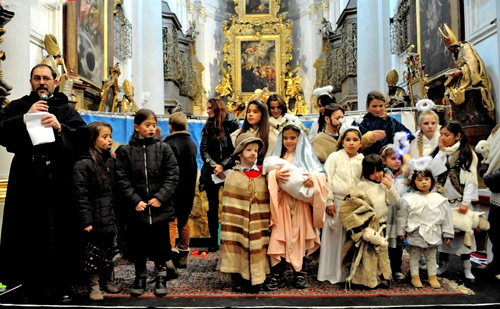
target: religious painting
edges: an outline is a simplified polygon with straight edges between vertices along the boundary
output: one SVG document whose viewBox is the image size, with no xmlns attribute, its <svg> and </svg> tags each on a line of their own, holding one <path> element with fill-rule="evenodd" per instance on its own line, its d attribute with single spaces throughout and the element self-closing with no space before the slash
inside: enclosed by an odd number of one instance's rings
<svg viewBox="0 0 500 309">
<path fill-rule="evenodd" d="M 257 21 L 261 22 L 272 21 L 277 19 L 277 14 L 280 8 L 281 1 L 271 0 L 238 0 L 235 4 L 235 12 L 237 13 L 239 21 Z"/>
<path fill-rule="evenodd" d="M 108 67 L 112 65 L 113 55 L 113 0 L 79 0 L 70 2 L 65 5 L 65 53 L 66 61 L 70 75 L 77 77 L 94 86 L 100 88 L 103 81 L 107 79 L 108 73 Z"/>
<path fill-rule="evenodd" d="M 266 88 L 272 92 L 276 92 L 276 62 L 276 40 L 262 40 L 258 41 L 240 41 L 241 67 L 241 93 L 254 92 L 255 89 L 261 89 Z"/>
<path fill-rule="evenodd" d="M 409 88 L 411 103 L 412 106 L 415 106 L 418 101 L 422 99 L 427 98 L 427 96 L 423 87 L 423 83 L 421 79 L 420 78 L 416 78 L 409 84 Z"/>
<path fill-rule="evenodd" d="M 245 14 L 269 14 L 269 0 L 245 0 Z"/>
<path fill-rule="evenodd" d="M 453 29 L 461 29 L 460 23 L 460 9 L 461 5 L 459 0 L 437 0 L 433 1 L 413 0 L 410 9 L 411 23 L 410 21 L 411 32 L 410 39 L 412 44 L 417 45 L 417 51 L 421 56 L 421 61 L 425 68 L 425 72 L 431 77 L 436 75 L 448 69 L 453 63 L 449 52 L 444 44 L 441 36 L 438 31 L 438 27 L 443 28 L 444 22 Z M 419 13 L 416 12 L 417 6 L 415 1 L 418 1 Z M 458 33 L 458 40 L 463 36 Z M 420 23 L 416 22 L 419 17 Z"/>
</svg>

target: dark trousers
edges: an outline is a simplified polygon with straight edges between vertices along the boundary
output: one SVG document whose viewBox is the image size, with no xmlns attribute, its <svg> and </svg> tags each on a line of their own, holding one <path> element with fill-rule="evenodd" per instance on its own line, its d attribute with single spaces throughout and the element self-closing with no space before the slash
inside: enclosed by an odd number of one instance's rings
<svg viewBox="0 0 500 309">
<path fill-rule="evenodd" d="M 151 224 L 140 222 L 133 223 L 130 228 L 130 237 L 131 255 L 132 259 L 135 264 L 135 270 L 137 274 L 146 271 L 146 263 L 148 258 L 154 262 L 157 269 L 162 269 L 166 267 L 166 262 L 171 259 L 171 249 L 169 233 L 169 222 L 166 220 L 162 220 Z"/>
<path fill-rule="evenodd" d="M 403 248 L 401 244 L 397 244 L 395 248 L 388 248 L 389 258 L 390 260 L 391 268 L 393 275 L 397 272 L 402 272 L 401 268 L 402 264 L 402 256 Z"/>
<path fill-rule="evenodd" d="M 490 224 L 490 228 L 488 232 L 488 236 L 492 244 L 493 259 L 492 263 L 497 273 L 500 273 L 500 206 L 495 205 L 491 205 L 489 211 L 488 220 Z"/>
<path fill-rule="evenodd" d="M 208 225 L 210 236 L 209 247 L 218 246 L 219 216 L 218 218 L 219 212 L 219 193 L 220 189 L 223 185 L 223 183 L 217 184 L 212 184 L 205 186 L 209 207 L 209 209 L 207 213 Z"/>
</svg>

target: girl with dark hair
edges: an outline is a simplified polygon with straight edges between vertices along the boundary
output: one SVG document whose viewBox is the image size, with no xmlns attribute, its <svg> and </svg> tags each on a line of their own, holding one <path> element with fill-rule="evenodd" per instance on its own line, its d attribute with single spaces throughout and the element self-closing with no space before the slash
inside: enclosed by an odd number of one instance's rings
<svg viewBox="0 0 500 309">
<path fill-rule="evenodd" d="M 238 130 L 239 126 L 238 120 L 232 113 L 228 112 L 223 101 L 219 99 L 213 98 L 208 101 L 207 108 L 208 117 L 202 130 L 200 148 L 201 157 L 204 163 L 201 172 L 199 182 L 199 191 L 206 191 L 209 207 L 207 214 L 210 237 L 208 251 L 213 252 L 217 251 L 219 247 L 218 235 L 219 227 L 219 192 L 224 183 L 222 182 L 215 184 L 211 177 L 214 175 L 221 179 L 227 178 L 223 171 L 231 169 L 234 164 L 232 157 L 234 149 L 233 145 L 230 139 L 230 134 Z"/>
<path fill-rule="evenodd" d="M 276 140 L 277 134 L 270 129 L 269 118 L 269 113 L 266 104 L 259 100 L 254 100 L 248 103 L 246 114 L 242 127 L 231 134 L 231 139 L 234 146 L 237 135 L 248 132 L 259 138 L 263 141 L 264 145 L 259 152 L 259 158 L 257 162 L 258 165 L 262 165 L 264 157 L 268 156 L 272 153 Z"/>
<path fill-rule="evenodd" d="M 321 91 L 318 98 L 317 103 L 319 110 L 319 115 L 317 120 L 312 124 L 310 132 L 308 136 L 311 142 L 317 134 L 324 131 L 325 128 L 324 109 L 326 106 L 332 103 L 336 103 L 336 100 L 334 96 L 330 94 L 330 89 L 328 86 L 323 88 L 315 89 L 315 92 Z M 320 89 L 324 89 L 323 91 Z"/>
<path fill-rule="evenodd" d="M 268 184 L 270 197 L 271 217 L 271 236 L 268 249 L 268 253 L 272 267 L 271 271 L 272 275 L 266 283 L 265 288 L 269 290 L 274 290 L 285 285 L 284 273 L 288 262 L 293 267 L 293 284 L 295 288 L 302 289 L 307 287 L 306 273 L 303 269 L 303 258 L 317 250 L 320 245 L 320 241 L 318 229 L 323 226 L 327 189 L 326 178 L 321 164 L 315 155 L 307 138 L 298 125 L 294 124 L 287 124 L 279 135 L 272 156 L 278 156 L 299 168 L 305 169 L 303 186 L 307 188 L 314 188 L 311 202 L 306 202 L 293 197 L 285 191 L 279 189 L 278 182 L 287 182 L 291 172 L 285 168 L 271 170 L 268 174 Z"/>
<path fill-rule="evenodd" d="M 394 135 L 398 132 L 405 131 L 408 136 L 408 141 L 412 141 L 414 137 L 409 129 L 395 119 L 387 115 L 386 110 L 386 105 L 385 96 L 379 91 L 371 91 L 367 96 L 367 107 L 368 113 L 364 116 L 362 122 L 358 125 L 363 135 L 363 145 L 362 150 L 365 155 L 373 153 L 378 154 L 380 153 L 382 147 L 387 144 L 393 144 Z"/>
<path fill-rule="evenodd" d="M 380 223 L 385 223 L 387 219 L 389 205 L 394 205 L 398 202 L 399 198 L 398 194 L 390 179 L 384 175 L 384 166 L 382 158 L 376 154 L 371 154 L 364 157 L 362 164 L 362 178 L 358 185 L 360 187 L 365 191 L 372 201 L 375 209 L 375 213 Z"/>
<path fill-rule="evenodd" d="M 174 220 L 174 209 L 172 203 L 172 198 L 179 179 L 179 170 L 175 155 L 169 145 L 163 142 L 155 135 L 157 124 L 157 118 L 153 111 L 146 109 L 139 109 L 134 118 L 134 132 L 128 145 L 121 145 L 116 152 L 116 156 L 119 162 L 117 170 L 117 182 L 123 202 L 122 206 L 126 212 L 131 259 L 134 263 L 136 276 L 130 292 L 132 296 L 139 296 L 145 293 L 147 286 L 147 274 L 146 263 L 148 258 L 154 261 L 156 269 L 155 294 L 160 297 L 167 294 L 167 270 L 169 278 L 176 278 L 178 275 L 172 260 L 169 236 L 169 222 Z"/>
<path fill-rule="evenodd" d="M 448 198 L 452 208 L 458 207 L 460 213 L 465 214 L 472 206 L 472 202 L 478 200 L 477 156 L 472 150 L 467 137 L 461 125 L 455 121 L 450 121 L 441 126 L 439 145 L 433 153 L 434 157 L 432 164 L 432 168 L 433 174 L 437 176 L 437 181 L 446 191 L 443 195 Z M 475 279 L 471 271 L 470 253 L 476 250 L 476 245 L 474 237 L 472 237 L 472 248 L 466 247 L 463 242 L 464 232 L 457 232 L 453 240 L 449 245 L 445 244 L 439 247 L 440 257 L 440 266 L 437 273 L 440 275 L 447 271 L 448 265 L 449 254 L 458 254 L 461 256 L 464 274 L 467 279 L 471 280 Z"/>
<path fill-rule="evenodd" d="M 342 253 L 346 237 L 346 232 L 340 221 L 338 212 L 346 196 L 350 193 L 350 189 L 358 184 L 361 178 L 363 155 L 358 152 L 361 146 L 361 133 L 357 127 L 342 124 L 339 145 L 339 150 L 330 154 L 324 165 L 327 175 L 329 191 L 326 204 L 326 211 L 322 233 L 318 272 L 317 277 L 319 281 L 323 281 L 327 280 L 332 284 L 334 284 L 345 281 L 347 275 L 342 265 Z"/>
<path fill-rule="evenodd" d="M 411 283 L 416 288 L 422 288 L 419 273 L 419 259 L 422 253 L 425 257 L 429 284 L 433 288 L 440 288 L 440 284 L 437 279 L 436 272 L 436 247 L 442 243 L 449 244 L 454 235 L 454 231 L 451 210 L 447 199 L 437 192 L 433 191 L 435 180 L 430 169 L 426 166 L 432 159 L 429 157 L 424 157 L 420 159 L 413 159 L 409 162 L 412 169 L 409 184 L 412 190 L 410 193 L 404 195 L 399 206 L 397 214 L 397 234 L 402 240 L 406 237 L 410 250 L 410 265 Z"/>
<path fill-rule="evenodd" d="M 266 104 L 268 108 L 269 114 L 269 121 L 271 129 L 275 131 L 274 134 L 277 136 L 284 126 L 289 123 L 292 122 L 299 124 L 304 132 L 309 133 L 308 129 L 304 126 L 302 124 L 297 116 L 288 113 L 288 109 L 286 104 L 282 97 L 278 94 L 272 94 L 267 98 Z"/>
<path fill-rule="evenodd" d="M 75 163 L 73 175 L 73 191 L 81 228 L 84 233 L 83 238 L 85 243 L 84 252 L 84 269 L 89 277 L 89 296 L 91 300 L 103 300 L 103 295 L 100 286 L 100 279 L 105 290 L 111 293 L 117 293 L 118 289 L 112 282 L 114 247 L 114 242 L 117 230 L 113 196 L 115 161 L 110 152 L 112 141 L 112 127 L 106 122 L 92 122 L 88 127 L 90 139 L 89 148 L 89 156 L 84 157 Z"/>
<path fill-rule="evenodd" d="M 362 177 L 356 186 L 349 189 L 350 196 L 346 197 L 339 211 L 339 216 L 342 223 L 348 234 L 348 238 L 355 242 L 345 242 L 345 249 L 349 257 L 352 253 L 357 258 L 348 259 L 344 259 L 344 265 L 350 266 L 350 271 L 349 276 L 345 279 L 347 283 L 359 284 L 373 288 L 380 285 L 388 288 L 392 275 L 388 253 L 388 248 L 381 245 L 375 250 L 372 244 L 365 246 L 359 243 L 360 240 L 370 242 L 364 237 L 360 237 L 367 226 L 378 232 L 383 237 L 387 234 L 380 228 L 387 222 L 388 206 L 397 204 L 399 198 L 395 189 L 388 178 L 384 177 L 384 167 L 383 162 L 380 156 L 376 154 L 369 154 L 364 157 L 362 163 Z M 363 215 L 367 219 L 367 215 L 374 216 L 369 220 L 370 224 L 363 223 Z M 367 207 L 360 213 L 358 206 Z M 358 218 L 354 220 L 359 223 L 353 224 L 353 218 Z"/>
</svg>

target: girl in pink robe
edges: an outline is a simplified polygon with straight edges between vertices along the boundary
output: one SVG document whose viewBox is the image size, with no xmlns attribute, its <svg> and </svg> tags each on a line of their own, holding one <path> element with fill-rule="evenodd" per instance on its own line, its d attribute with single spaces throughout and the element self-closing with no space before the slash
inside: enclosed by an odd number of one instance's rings
<svg viewBox="0 0 500 309">
<path fill-rule="evenodd" d="M 296 124 L 290 124 L 285 126 L 279 135 L 272 155 L 276 155 L 299 167 L 304 168 L 307 172 L 307 178 L 303 183 L 305 187 L 314 187 L 312 203 L 298 200 L 279 188 L 278 182 L 287 180 L 290 172 L 284 169 L 273 170 L 268 173 L 268 184 L 270 196 L 271 220 L 271 236 L 267 254 L 271 257 L 272 274 L 265 285 L 265 289 L 274 290 L 285 285 L 284 274 L 288 262 L 293 268 L 293 286 L 300 289 L 307 288 L 306 273 L 302 271 L 303 261 L 304 256 L 312 253 L 320 247 L 320 241 L 318 228 L 322 227 L 327 195 L 328 192 L 325 173 L 308 139 Z"/>
</svg>

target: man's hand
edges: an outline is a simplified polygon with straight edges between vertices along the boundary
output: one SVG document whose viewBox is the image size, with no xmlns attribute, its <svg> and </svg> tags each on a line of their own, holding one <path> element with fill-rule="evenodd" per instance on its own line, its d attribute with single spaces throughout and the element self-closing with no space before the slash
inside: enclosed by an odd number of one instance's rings
<svg viewBox="0 0 500 309">
<path fill-rule="evenodd" d="M 83 229 L 88 232 L 92 231 L 92 225 L 90 225 L 86 227 Z"/>
<path fill-rule="evenodd" d="M 39 100 L 32 105 L 28 111 L 28 113 L 45 112 L 49 111 L 48 110 L 48 108 L 47 101 L 43 100 Z"/>
<path fill-rule="evenodd" d="M 61 130 L 61 126 L 55 115 L 51 114 L 47 114 L 49 115 L 44 115 L 41 120 L 42 125 L 45 127 L 51 127 L 56 130 Z"/>
</svg>

